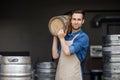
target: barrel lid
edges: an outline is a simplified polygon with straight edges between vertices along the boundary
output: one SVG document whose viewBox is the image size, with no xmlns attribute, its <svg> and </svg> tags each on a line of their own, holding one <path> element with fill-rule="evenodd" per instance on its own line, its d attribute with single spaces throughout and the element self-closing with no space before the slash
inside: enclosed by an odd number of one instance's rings
<svg viewBox="0 0 120 80">
<path fill-rule="evenodd" d="M 64 25 L 65 26 L 61 19 L 58 17 L 54 17 L 50 19 L 49 23 L 48 27 L 49 25 L 49 31 L 50 31 L 52 35 L 57 35 L 57 33 L 60 29 L 64 29 Z"/>
<path fill-rule="evenodd" d="M 50 31 L 52 35 L 57 36 L 57 32 L 61 29 L 66 30 L 67 29 L 69 25 L 70 17 L 69 15 L 58 15 L 60 16 L 55 16 L 50 19 L 48 24 L 49 30 Z"/>
</svg>

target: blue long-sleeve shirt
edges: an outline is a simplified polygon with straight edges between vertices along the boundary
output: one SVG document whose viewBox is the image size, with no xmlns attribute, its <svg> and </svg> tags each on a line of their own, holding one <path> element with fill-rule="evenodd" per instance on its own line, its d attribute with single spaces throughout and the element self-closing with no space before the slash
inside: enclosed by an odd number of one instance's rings
<svg viewBox="0 0 120 80">
<path fill-rule="evenodd" d="M 79 31 L 72 33 L 71 32 L 66 35 L 65 40 L 67 41 L 72 40 L 75 36 L 75 35 L 79 34 L 74 40 L 72 45 L 69 46 L 70 53 L 71 55 L 76 54 L 78 58 L 80 61 L 81 63 L 83 61 L 87 53 L 87 51 L 89 44 L 89 38 L 86 33 L 83 32 L 81 28 Z M 58 52 L 60 56 L 61 46 L 61 45 L 58 46 Z"/>
</svg>

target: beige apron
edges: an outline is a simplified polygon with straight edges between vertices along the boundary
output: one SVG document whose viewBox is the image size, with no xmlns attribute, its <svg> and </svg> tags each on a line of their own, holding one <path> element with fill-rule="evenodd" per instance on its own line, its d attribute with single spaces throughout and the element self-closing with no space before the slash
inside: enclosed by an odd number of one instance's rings
<svg viewBox="0 0 120 80">
<path fill-rule="evenodd" d="M 82 80 L 82 76 L 80 62 L 76 55 L 77 54 L 74 54 L 70 56 L 66 56 L 61 49 L 61 54 L 59 60 L 56 72 L 55 80 Z M 66 43 L 69 47 L 73 42 L 74 40 L 78 35 L 77 35 L 70 41 L 66 41 Z"/>
</svg>

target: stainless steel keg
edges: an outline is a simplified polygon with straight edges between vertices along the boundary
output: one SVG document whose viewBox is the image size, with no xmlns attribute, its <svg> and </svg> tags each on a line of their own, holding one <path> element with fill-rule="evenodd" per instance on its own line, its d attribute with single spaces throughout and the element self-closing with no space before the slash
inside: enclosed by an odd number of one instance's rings
<svg viewBox="0 0 120 80">
<path fill-rule="evenodd" d="M 103 63 L 104 61 L 103 70 L 103 80 L 120 80 L 120 35 L 118 34 L 114 34 L 116 35 L 107 35 L 103 37 Z"/>
<path fill-rule="evenodd" d="M 31 80 L 31 71 L 32 73 L 31 64 L 31 60 L 30 56 L 3 56 L 2 60 L 3 58 L 0 70 L 1 71 L 0 74 L 0 80 Z"/>
<path fill-rule="evenodd" d="M 2 55 L 0 55 L 0 65 L 2 62 Z"/>
<path fill-rule="evenodd" d="M 111 55 L 114 54 L 119 54 L 120 56 L 120 46 L 104 46 L 103 49 L 103 54 Z"/>
<path fill-rule="evenodd" d="M 38 80 L 54 80 L 56 71 L 56 63 L 54 62 L 41 62 L 37 64 L 37 74 Z"/>
<path fill-rule="evenodd" d="M 56 68 L 56 63 L 54 62 L 41 62 L 37 64 L 37 68 L 43 69 L 42 68 L 44 69 L 45 68 L 54 68 L 52 69 Z"/>
<path fill-rule="evenodd" d="M 116 45 L 120 45 L 120 34 L 112 34 L 114 35 L 109 35 L 103 36 L 103 40 L 101 41 L 103 41 L 103 45 L 106 46 L 110 45 L 108 46 L 112 45 L 112 46 Z"/>
<path fill-rule="evenodd" d="M 22 77 L 17 76 L 16 78 L 16 76 L 10 77 L 12 76 L 7 77 L 9 76 L 1 76 L 0 80 L 32 80 L 30 76 L 24 76 L 26 77 L 22 76 Z"/>
<path fill-rule="evenodd" d="M 105 72 L 103 73 L 104 77 L 104 80 L 120 80 L 120 73 L 110 73 Z"/>
<path fill-rule="evenodd" d="M 104 63 L 120 63 L 120 55 L 112 55 L 109 53 L 104 53 L 103 57 L 104 56 L 103 58 L 104 60 Z"/>
<path fill-rule="evenodd" d="M 2 59 L 2 55 L 0 55 L 0 69 L 1 69 Z M 1 73 L 1 70 L 0 71 Z"/>
<path fill-rule="evenodd" d="M 108 63 L 104 64 L 104 71 L 110 73 L 120 73 L 120 63 Z"/>
</svg>

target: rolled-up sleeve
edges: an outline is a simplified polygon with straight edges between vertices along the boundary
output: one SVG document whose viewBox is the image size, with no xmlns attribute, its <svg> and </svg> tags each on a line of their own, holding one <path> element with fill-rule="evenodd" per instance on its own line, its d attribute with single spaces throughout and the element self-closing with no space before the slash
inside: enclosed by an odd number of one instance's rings
<svg viewBox="0 0 120 80">
<path fill-rule="evenodd" d="M 69 46 L 70 53 L 71 55 L 79 52 L 80 54 L 80 50 L 82 52 L 83 51 L 84 53 L 84 49 L 86 54 L 86 49 L 88 48 L 88 44 L 89 40 L 88 36 L 84 34 L 81 35 L 80 35 L 76 38 L 71 46 Z"/>
<path fill-rule="evenodd" d="M 70 53 L 74 53 L 75 51 L 75 47 L 73 46 L 69 46 Z"/>
</svg>

